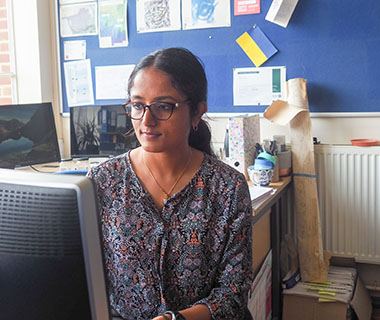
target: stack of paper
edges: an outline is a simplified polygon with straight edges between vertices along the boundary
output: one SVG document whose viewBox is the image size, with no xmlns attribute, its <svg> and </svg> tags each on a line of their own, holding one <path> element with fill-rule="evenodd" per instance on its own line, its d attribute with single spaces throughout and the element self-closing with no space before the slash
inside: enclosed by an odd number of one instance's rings
<svg viewBox="0 0 380 320">
<path fill-rule="evenodd" d="M 250 194 L 253 210 L 255 210 L 276 192 L 276 189 L 275 189 L 271 187 L 267 187 L 253 186 L 254 187 L 249 187 Z"/>
<path fill-rule="evenodd" d="M 284 294 L 297 295 L 314 298 L 319 300 L 319 302 L 329 302 L 340 301 L 346 303 L 351 301 L 356 279 L 357 273 L 356 269 L 352 268 L 344 267 L 330 266 L 328 273 L 327 282 L 322 283 L 300 282 L 294 287 L 290 289 L 284 290 Z"/>
</svg>

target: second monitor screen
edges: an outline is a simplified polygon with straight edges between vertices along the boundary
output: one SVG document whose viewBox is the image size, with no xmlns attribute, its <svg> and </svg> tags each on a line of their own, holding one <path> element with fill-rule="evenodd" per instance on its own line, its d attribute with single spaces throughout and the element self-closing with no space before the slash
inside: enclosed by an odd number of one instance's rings
<svg viewBox="0 0 380 320">
<path fill-rule="evenodd" d="M 110 106 L 100 106 L 70 107 L 70 114 L 71 138 L 71 157 L 92 156 L 114 156 L 125 152 L 138 146 L 138 142 L 133 134 L 129 134 L 133 126 L 122 105 L 112 105 Z"/>
</svg>

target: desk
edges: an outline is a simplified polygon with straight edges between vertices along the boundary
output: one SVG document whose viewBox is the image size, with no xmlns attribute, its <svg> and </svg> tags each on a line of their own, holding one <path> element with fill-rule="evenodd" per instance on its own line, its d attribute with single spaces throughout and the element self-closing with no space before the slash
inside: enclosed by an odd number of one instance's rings
<svg viewBox="0 0 380 320">
<path fill-rule="evenodd" d="M 82 158 L 77 158 L 67 161 L 47 163 L 29 166 L 24 167 L 16 168 L 16 170 L 22 170 L 33 171 L 43 173 L 53 173 L 63 171 L 76 171 L 74 170 L 82 171 L 86 171 L 95 166 L 99 164 L 99 163 L 108 159 L 103 157 L 102 158 L 89 158 L 80 159 Z"/>
<path fill-rule="evenodd" d="M 292 188 L 292 181 L 291 177 L 282 177 L 279 182 L 273 183 L 269 185 L 277 190 L 275 194 L 269 198 L 253 211 L 253 226 L 268 214 L 270 214 L 270 240 L 272 251 L 272 319 L 280 319 L 282 307 L 281 304 L 281 284 L 280 261 L 280 251 L 281 241 L 286 233 L 290 233 L 294 235 L 294 230 L 291 229 L 295 226 L 293 213 Z"/>
</svg>

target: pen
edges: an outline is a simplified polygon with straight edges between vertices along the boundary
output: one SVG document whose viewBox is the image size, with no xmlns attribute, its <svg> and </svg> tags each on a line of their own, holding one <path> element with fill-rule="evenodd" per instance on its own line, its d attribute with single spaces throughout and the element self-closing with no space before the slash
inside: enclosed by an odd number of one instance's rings
<svg viewBox="0 0 380 320">
<path fill-rule="evenodd" d="M 336 302 L 336 300 L 334 299 L 324 298 L 320 298 L 319 297 L 318 302 Z"/>
<path fill-rule="evenodd" d="M 263 152 L 261 145 L 258 143 L 256 143 L 255 146 L 255 150 L 257 155 L 261 153 L 262 152 Z"/>
</svg>

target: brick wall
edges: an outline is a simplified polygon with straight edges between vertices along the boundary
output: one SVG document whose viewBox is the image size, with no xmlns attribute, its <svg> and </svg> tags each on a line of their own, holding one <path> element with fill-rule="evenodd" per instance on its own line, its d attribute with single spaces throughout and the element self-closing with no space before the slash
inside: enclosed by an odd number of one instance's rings
<svg viewBox="0 0 380 320">
<path fill-rule="evenodd" d="M 7 0 L 0 0 L 0 73 L 9 73 L 11 70 L 10 63 L 9 40 L 9 34 L 8 30 L 9 24 L 8 25 L 7 4 Z M 11 77 L 4 77 L 0 76 L 0 105 L 12 104 L 12 94 Z"/>
</svg>

